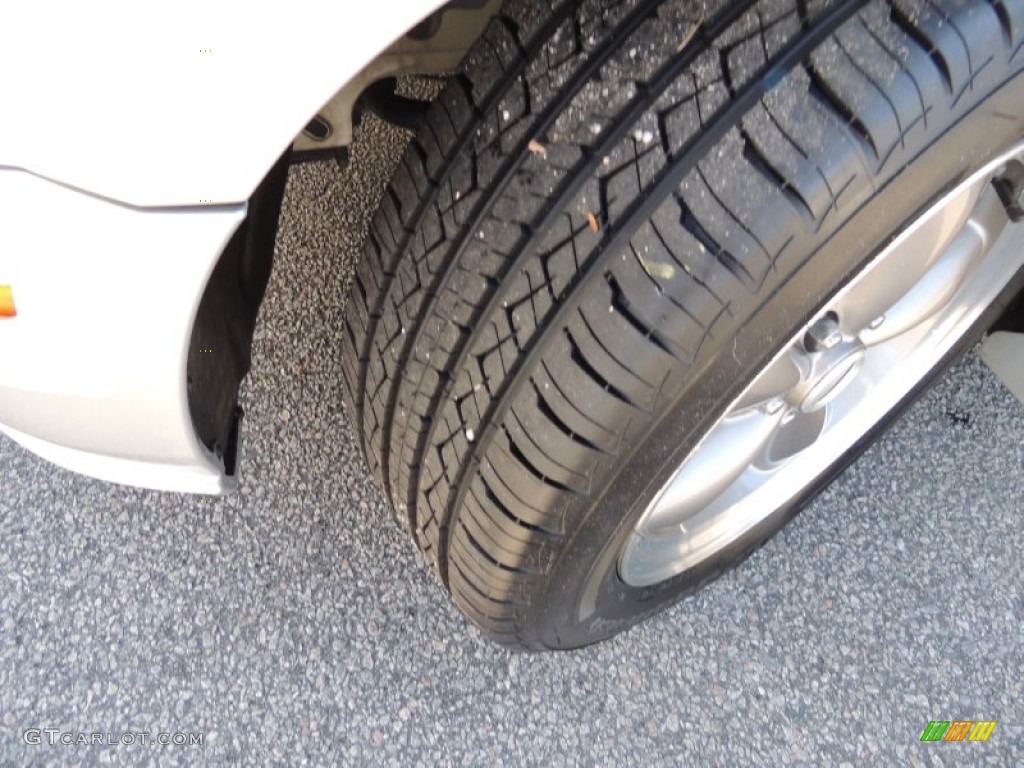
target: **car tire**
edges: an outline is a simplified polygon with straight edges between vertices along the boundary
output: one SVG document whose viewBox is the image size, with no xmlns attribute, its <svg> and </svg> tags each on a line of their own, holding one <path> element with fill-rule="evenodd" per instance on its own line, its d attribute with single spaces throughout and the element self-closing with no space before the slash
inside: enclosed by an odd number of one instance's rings
<svg viewBox="0 0 1024 768">
<path fill-rule="evenodd" d="M 673 603 L 742 561 L 781 527 L 986 328 L 1022 284 L 1019 264 L 984 277 L 951 336 L 908 370 L 883 407 L 865 394 L 858 403 L 871 416 L 802 473 L 787 469 L 787 486 L 730 529 L 711 528 L 703 550 L 686 533 L 687 518 L 664 517 L 673 539 L 661 563 L 650 523 L 669 488 L 737 415 L 783 355 L 799 350 L 800 390 L 786 390 L 784 405 L 799 424 L 824 397 L 807 393 L 855 369 L 851 356 L 825 366 L 830 332 L 843 344 L 860 343 L 831 309 L 871 275 L 884 294 L 876 264 L 911 233 L 948 214 L 950 190 L 989 201 L 988 181 L 1014 163 L 1024 132 L 1024 4 L 1018 0 L 905 2 L 722 2 L 509 0 L 432 107 L 383 196 L 350 290 L 343 339 L 346 398 L 366 458 L 418 545 L 459 606 L 488 637 L 512 647 L 565 650 L 607 638 Z M 803 448 L 773 464 L 759 453 L 749 466 L 794 467 L 822 451 Z M 718 498 L 686 513 L 718 525 L 711 511 L 729 506 Z M 1016 225 L 1000 224 L 999 237 L 1021 237 Z M 712 458 L 746 450 L 735 439 Z"/>
</svg>

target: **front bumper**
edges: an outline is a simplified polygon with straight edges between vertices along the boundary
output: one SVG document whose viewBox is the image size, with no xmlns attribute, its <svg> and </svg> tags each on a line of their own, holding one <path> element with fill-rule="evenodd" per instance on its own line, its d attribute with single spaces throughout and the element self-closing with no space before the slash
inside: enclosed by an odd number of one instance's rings
<svg viewBox="0 0 1024 768">
<path fill-rule="evenodd" d="M 96 197 L 16 169 L 0 168 L 0 284 L 12 286 L 18 315 L 0 319 L 0 429 L 28 449 L 64 467 L 110 481 L 164 490 L 216 494 L 234 488 L 237 480 L 225 472 L 223 459 L 204 445 L 196 433 L 190 412 L 187 373 L 194 321 L 207 281 L 227 243 L 246 216 L 247 204 L 142 210 Z"/>
</svg>

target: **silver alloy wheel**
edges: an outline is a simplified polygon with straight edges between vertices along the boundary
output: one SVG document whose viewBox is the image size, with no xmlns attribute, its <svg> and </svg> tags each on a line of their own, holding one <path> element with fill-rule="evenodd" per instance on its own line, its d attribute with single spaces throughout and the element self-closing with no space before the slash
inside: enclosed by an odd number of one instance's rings
<svg viewBox="0 0 1024 768">
<path fill-rule="evenodd" d="M 737 398 L 645 510 L 633 530 L 619 559 L 619 575 L 625 583 L 637 587 L 655 584 L 690 569 L 731 543 L 802 492 L 893 409 L 963 336 L 1024 264 L 1024 222 L 1012 223 L 991 182 L 1009 162 L 1024 160 L 1024 143 L 996 159 L 955 188 L 909 226 L 831 301 L 828 307 L 790 342 Z"/>
</svg>

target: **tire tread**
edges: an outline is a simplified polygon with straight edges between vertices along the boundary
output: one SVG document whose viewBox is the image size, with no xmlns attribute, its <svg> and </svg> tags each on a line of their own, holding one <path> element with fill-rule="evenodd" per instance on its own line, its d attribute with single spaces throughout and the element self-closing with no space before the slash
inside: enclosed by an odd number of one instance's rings
<svg viewBox="0 0 1024 768">
<path fill-rule="evenodd" d="M 434 569 L 464 611 L 492 638 L 511 645 L 534 645 L 525 617 L 595 495 L 680 392 L 684 382 L 737 330 L 746 308 L 795 268 L 800 246 L 841 223 L 869 197 L 875 185 L 909 163 L 921 138 L 947 123 L 962 99 L 982 88 L 988 61 L 1020 55 L 1024 4 L 1018 0 L 985 0 L 983 17 L 966 20 L 956 0 L 860 2 L 796 66 L 774 69 L 790 47 L 818 32 L 840 4 L 781 0 L 717 3 L 706 19 L 681 0 L 585 0 L 581 3 L 509 0 L 427 115 L 381 202 L 351 286 L 342 339 L 346 393 L 368 461 Z M 1004 48 L 973 59 L 967 41 L 993 29 Z M 680 53 L 664 47 L 670 34 L 687 42 Z"/>
</svg>

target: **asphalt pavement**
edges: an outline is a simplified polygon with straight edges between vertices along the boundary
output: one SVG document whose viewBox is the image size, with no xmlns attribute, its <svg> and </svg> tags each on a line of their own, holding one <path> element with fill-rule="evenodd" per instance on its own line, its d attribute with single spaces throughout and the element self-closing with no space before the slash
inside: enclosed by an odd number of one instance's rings
<svg viewBox="0 0 1024 768">
<path fill-rule="evenodd" d="M 295 166 L 289 178 L 275 270 L 257 330 L 253 371 L 244 386 L 243 486 L 231 497 L 211 499 L 112 486 L 56 468 L 0 437 L 0 765 L 310 765 L 674 765 L 769 766 L 1024 765 L 1024 517 L 1024 410 L 972 354 L 777 538 L 740 568 L 660 617 L 597 647 L 567 654 L 514 654 L 488 643 L 463 619 L 417 555 L 361 459 L 340 394 L 339 343 L 344 289 L 370 213 L 402 145 L 402 134 L 368 119 L 347 170 L 328 162 Z M 921 743 L 930 720 L 997 720 L 986 743 Z M 172 744 L 152 746 L 161 733 Z"/>
</svg>

